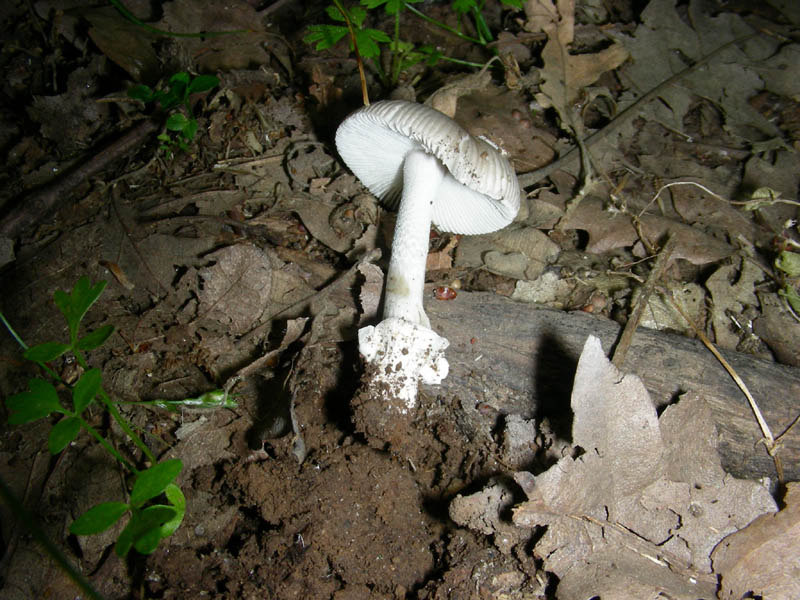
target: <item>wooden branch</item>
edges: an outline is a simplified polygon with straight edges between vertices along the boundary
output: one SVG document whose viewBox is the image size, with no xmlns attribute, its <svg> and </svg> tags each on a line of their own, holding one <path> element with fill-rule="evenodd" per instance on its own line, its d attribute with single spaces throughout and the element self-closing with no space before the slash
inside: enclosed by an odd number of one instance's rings
<svg viewBox="0 0 800 600">
<path fill-rule="evenodd" d="M 621 328 L 616 322 L 584 313 L 566 313 L 542 309 L 492 294 L 462 292 L 452 301 L 427 300 L 426 310 L 434 330 L 451 341 L 447 355 L 451 372 L 441 386 L 423 386 L 426 394 L 458 398 L 467 411 L 484 402 L 504 413 L 520 414 L 526 418 L 569 414 L 571 387 L 580 353 L 588 335 L 600 337 L 607 354 L 618 340 Z M 621 370 L 640 376 L 659 410 L 691 389 L 704 396 L 711 407 L 720 437 L 719 446 L 723 467 L 737 477 L 775 477 L 773 461 L 759 442 L 762 435 L 744 396 L 713 355 L 698 341 L 676 335 L 639 328 Z M 780 365 L 745 354 L 721 352 L 750 388 L 773 432 L 780 433 L 792 423 L 800 410 L 800 369 Z M 800 480 L 800 428 L 794 428 L 784 439 L 780 453 L 787 480 Z M 568 438 L 571 431 L 567 428 L 559 434 Z"/>
<path fill-rule="evenodd" d="M 124 156 L 142 144 L 149 135 L 158 129 L 158 123 L 148 118 L 99 151 L 95 152 L 90 158 L 42 187 L 31 192 L 16 202 L 8 213 L 4 215 L 0 221 L 0 235 L 14 239 L 26 228 L 41 221 L 62 205 L 69 199 L 69 195 L 75 188 L 107 167 L 111 162 Z"/>
</svg>

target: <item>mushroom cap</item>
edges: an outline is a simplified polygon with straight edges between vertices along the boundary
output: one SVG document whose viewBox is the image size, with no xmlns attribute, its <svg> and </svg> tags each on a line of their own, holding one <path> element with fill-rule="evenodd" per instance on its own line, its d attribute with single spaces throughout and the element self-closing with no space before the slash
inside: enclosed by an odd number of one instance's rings
<svg viewBox="0 0 800 600">
<path fill-rule="evenodd" d="M 463 234 L 479 234 L 495 231 L 509 224 L 518 213 L 520 202 L 519 184 L 513 167 L 499 149 L 483 139 L 473 137 L 463 128 L 441 112 L 422 104 L 401 100 L 387 100 L 373 103 L 354 112 L 343 121 L 336 132 L 336 147 L 345 163 L 370 191 L 391 207 L 396 207 L 402 193 L 404 160 L 409 151 L 422 150 L 436 157 L 449 171 L 441 185 L 433 207 L 432 223 L 441 230 Z"/>
</svg>

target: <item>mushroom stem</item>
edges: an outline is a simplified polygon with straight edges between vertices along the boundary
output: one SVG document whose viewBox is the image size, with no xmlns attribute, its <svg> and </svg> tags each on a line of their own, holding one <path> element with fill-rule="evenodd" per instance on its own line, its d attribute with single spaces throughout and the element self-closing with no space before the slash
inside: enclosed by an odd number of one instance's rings
<svg viewBox="0 0 800 600">
<path fill-rule="evenodd" d="M 399 318 L 429 328 L 430 323 L 423 307 L 423 293 L 433 207 L 439 188 L 446 174 L 445 168 L 437 158 L 421 150 L 413 150 L 406 155 L 403 167 L 403 190 L 397 217 L 389 267 L 386 280 L 384 319 Z"/>
</svg>

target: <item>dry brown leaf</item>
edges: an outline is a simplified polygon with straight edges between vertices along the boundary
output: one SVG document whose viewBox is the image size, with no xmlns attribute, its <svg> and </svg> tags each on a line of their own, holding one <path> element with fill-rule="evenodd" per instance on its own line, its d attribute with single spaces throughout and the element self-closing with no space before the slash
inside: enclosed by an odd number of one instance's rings
<svg viewBox="0 0 800 600">
<path fill-rule="evenodd" d="M 152 83 L 158 79 L 161 68 L 160 60 L 153 46 L 154 36 L 123 17 L 114 7 L 106 6 L 84 10 L 81 14 L 90 22 L 89 34 L 93 41 L 108 58 L 130 74 L 134 80 Z"/>
<path fill-rule="evenodd" d="M 463 124 L 473 136 L 482 136 L 489 139 L 507 153 L 517 172 L 526 172 L 540 167 L 551 162 L 554 157 L 557 139 L 550 131 L 535 127 L 529 117 L 530 110 L 519 94 L 491 85 L 484 89 L 472 92 L 459 98 L 455 120 Z"/>
<path fill-rule="evenodd" d="M 661 594 L 686 600 L 714 596 L 717 581 L 711 572 L 710 551 L 726 535 L 743 527 L 759 515 L 775 510 L 775 504 L 765 487 L 755 482 L 735 479 L 722 471 L 717 453 L 717 437 L 711 413 L 702 398 L 689 394 L 657 419 L 654 407 L 639 377 L 622 374 L 608 361 L 598 339 L 589 337 L 580 358 L 573 388 L 573 443 L 584 452 L 575 459 L 568 455 L 542 474 L 516 473 L 515 478 L 529 499 L 514 509 L 513 522 L 526 527 L 548 525 L 533 553 L 544 561 L 544 568 L 559 577 L 558 597 L 566 600 L 590 597 L 657 597 Z"/>
<path fill-rule="evenodd" d="M 708 11 L 706 3 L 695 0 L 679 6 L 674 0 L 650 0 L 640 16 L 640 23 L 632 35 L 612 33 L 627 47 L 634 59 L 621 68 L 621 77 L 629 89 L 619 100 L 618 108 L 623 111 L 639 96 L 655 89 L 674 75 L 714 53 L 706 65 L 682 76 L 679 85 L 664 86 L 658 90 L 659 102 L 648 102 L 637 108 L 638 117 L 662 123 L 671 130 L 685 132 L 687 114 L 696 104 L 698 96 L 716 104 L 720 113 L 724 115 L 725 129 L 754 142 L 769 137 L 781 137 L 777 127 L 749 104 L 749 99 L 764 89 L 765 74 L 787 70 L 785 59 L 775 59 L 780 42 L 759 35 L 745 41 L 740 38 L 755 31 L 746 19 L 732 11 Z M 722 46 L 739 38 L 740 43 Z"/>
<path fill-rule="evenodd" d="M 324 202 L 321 198 L 305 194 L 296 194 L 292 206 L 308 231 L 313 237 L 336 252 L 345 253 L 351 249 L 355 240 L 363 233 L 360 228 L 349 231 L 337 230 L 332 225 L 332 218 L 337 208 L 334 204 Z"/>
<path fill-rule="evenodd" d="M 754 321 L 753 330 L 758 337 L 765 342 L 778 361 L 784 364 L 800 367 L 800 354 L 797 349 L 797 343 L 800 338 L 800 326 L 794 314 L 789 311 L 788 304 L 776 294 L 759 291 L 758 296 L 761 308 L 761 315 Z"/>
<path fill-rule="evenodd" d="M 601 200 L 593 198 L 585 198 L 575 210 L 564 225 L 565 230 L 585 230 L 589 235 L 589 242 L 586 247 L 587 252 L 599 254 L 618 248 L 634 246 L 639 236 L 632 222 L 631 216 L 620 213 L 613 213 L 603 209 Z M 732 246 L 716 238 L 706 234 L 697 228 L 656 215 L 643 215 L 640 220 L 641 230 L 652 243 L 664 238 L 668 232 L 679 238 L 672 258 L 681 258 L 698 265 L 715 262 L 730 255 L 735 250 Z"/>
<path fill-rule="evenodd" d="M 640 326 L 655 330 L 681 332 L 688 336 L 693 336 L 695 327 L 704 329 L 706 317 L 706 294 L 702 287 L 695 283 L 687 283 L 671 281 L 664 285 L 663 293 L 651 294 L 647 299 L 647 304 L 640 322 Z M 636 288 L 632 296 L 632 304 L 638 303 L 641 293 L 641 288 Z M 676 309 L 676 303 L 680 306 L 683 314 Z M 691 319 L 691 323 L 687 322 L 684 314 Z"/>
<path fill-rule="evenodd" d="M 453 236 L 447 241 L 446 245 L 437 251 L 430 252 L 427 257 L 426 264 L 426 270 L 440 270 L 452 268 L 453 258 L 451 254 L 452 251 L 459 242 L 459 237 Z"/>
<path fill-rule="evenodd" d="M 326 69 L 320 63 L 314 62 L 311 67 L 311 79 L 313 83 L 309 87 L 309 94 L 313 96 L 317 101 L 319 105 L 323 109 L 333 102 L 337 101 L 341 98 L 343 93 L 342 89 L 334 84 L 335 76 Z"/>
<path fill-rule="evenodd" d="M 260 16 L 254 7 L 244 0 L 229 0 L 224 3 L 208 3 L 201 0 L 181 0 L 183 1 L 165 3 L 163 7 L 163 18 L 155 26 L 169 31 L 186 33 L 197 32 L 242 31 L 242 33 L 195 38 L 185 38 L 180 40 L 181 47 L 187 57 L 194 57 L 195 67 L 199 72 L 209 72 L 251 69 L 255 67 L 269 65 L 270 55 L 267 51 L 268 42 L 275 43 L 275 36 L 271 36 L 265 32 L 260 24 Z"/>
<path fill-rule="evenodd" d="M 582 515 L 605 511 L 604 507 L 613 508 L 622 498 L 638 492 L 659 478 L 663 467 L 661 459 L 663 450 L 655 409 L 640 379 L 632 375 L 623 375 L 609 363 L 597 338 L 590 337 L 580 357 L 572 394 L 572 406 L 575 413 L 573 424 L 573 443 L 585 451 L 579 458 L 564 457 L 552 468 L 534 478 L 534 487 L 530 490 L 536 513 L 544 509 L 556 515 Z M 515 522 L 528 521 L 527 511 L 531 503 L 525 503 L 515 511 Z"/>
<path fill-rule="evenodd" d="M 450 82 L 440 88 L 429 97 L 426 104 L 452 118 L 455 117 L 459 98 L 477 91 L 482 91 L 487 89 L 491 84 L 491 73 L 487 70 L 482 70 L 478 72 L 471 74 Z"/>
<path fill-rule="evenodd" d="M 642 487 L 660 477 L 662 465 L 661 457 L 663 450 L 656 411 L 640 378 L 634 375 L 623 374 L 608 362 L 599 340 L 590 337 L 585 346 L 578 365 L 573 388 L 571 405 L 575 415 L 572 430 L 573 443 L 602 458 L 611 472 L 605 478 L 611 495 L 607 496 L 604 501 L 608 502 L 612 496 L 625 495 Z"/>
<path fill-rule="evenodd" d="M 550 0 L 536 0 L 527 2 L 525 8 L 529 20 L 525 28 L 534 31 L 543 31 L 549 36 L 541 55 L 544 64 L 541 70 L 543 81 L 536 99 L 544 106 L 553 106 L 558 112 L 564 125 L 573 128 L 577 134 L 580 128 L 580 120 L 574 111 L 574 103 L 582 89 L 596 82 L 602 74 L 621 65 L 629 56 L 627 51 L 620 43 L 615 43 L 599 52 L 590 54 L 570 54 L 569 47 L 573 41 L 575 0 L 560 0 L 555 4 Z"/>
<path fill-rule="evenodd" d="M 800 482 L 787 484 L 786 505 L 780 512 L 762 515 L 745 528 L 727 537 L 717 546 L 712 555 L 715 571 L 721 575 L 721 591 L 718 597 L 732 600 L 747 597 L 758 597 L 780 599 L 800 598 Z"/>
<path fill-rule="evenodd" d="M 492 272 L 520 279 L 533 280 L 543 273 L 547 266 L 556 260 L 561 249 L 542 231 L 527 226 L 512 226 L 491 234 L 463 237 L 456 250 L 455 266 L 471 268 L 486 265 Z"/>
<path fill-rule="evenodd" d="M 224 248 L 208 256 L 207 259 L 215 261 L 213 265 L 198 271 L 203 283 L 198 292 L 200 303 L 200 313 L 205 316 L 213 316 L 221 322 L 229 325 L 234 333 L 240 334 L 248 331 L 259 318 L 268 304 L 272 287 L 273 271 L 270 259 L 265 252 L 253 246 L 238 245 Z"/>
<path fill-rule="evenodd" d="M 525 3 L 524 8 L 527 20 L 525 26 L 525 30 L 533 32 L 544 32 L 550 37 L 558 37 L 563 44 L 569 44 L 573 41 L 574 29 L 574 18 L 575 0 L 559 0 L 555 3 L 551 0 L 529 0 Z"/>
<path fill-rule="evenodd" d="M 360 321 L 360 325 L 362 326 L 371 322 L 377 318 L 383 287 L 384 277 L 383 272 L 377 265 L 370 263 L 363 263 L 357 268 L 364 280 L 361 285 L 359 297 L 359 301 L 362 313 Z"/>
<path fill-rule="evenodd" d="M 567 107 L 577 100 L 581 90 L 595 83 L 603 73 L 615 69 L 627 59 L 629 54 L 621 44 L 614 44 L 598 52 L 587 54 L 574 55 L 565 53 L 561 48 L 548 42 L 542 54 L 546 67 L 544 72 L 546 79 L 541 89 L 551 100 L 558 109 L 556 98 Z M 558 71 L 563 71 L 565 75 L 563 83 L 558 75 Z"/>
<path fill-rule="evenodd" d="M 755 292 L 755 283 L 766 277 L 759 267 L 746 258 L 742 258 L 739 265 L 724 265 L 720 267 L 707 279 L 705 286 L 710 292 L 713 302 L 711 308 L 711 318 L 717 345 L 726 349 L 735 349 L 739 343 L 740 337 L 730 316 L 740 315 L 745 306 L 756 306 L 758 302 Z M 740 317 L 742 324 L 747 320 Z"/>
<path fill-rule="evenodd" d="M 138 252 L 134 260 L 120 261 L 120 266 L 125 269 L 130 279 L 139 285 L 143 282 L 150 282 L 153 277 L 163 289 L 168 289 L 175 276 L 175 265 L 187 265 L 198 266 L 204 264 L 198 257 L 203 256 L 214 249 L 217 242 L 212 236 L 189 236 L 155 233 L 138 242 Z M 146 265 L 142 265 L 142 259 L 146 261 Z"/>
</svg>

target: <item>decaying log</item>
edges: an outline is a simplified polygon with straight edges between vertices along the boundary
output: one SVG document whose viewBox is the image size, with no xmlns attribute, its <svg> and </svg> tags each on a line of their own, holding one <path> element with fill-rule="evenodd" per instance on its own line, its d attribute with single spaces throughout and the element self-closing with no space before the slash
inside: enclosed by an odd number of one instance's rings
<svg viewBox="0 0 800 600">
<path fill-rule="evenodd" d="M 614 321 L 584 313 L 566 313 L 543 309 L 489 293 L 461 293 L 452 301 L 425 301 L 432 328 L 451 342 L 447 355 L 451 373 L 441 386 L 424 388 L 431 395 L 454 395 L 466 406 L 486 403 L 504 413 L 519 414 L 529 418 L 568 412 L 572 382 L 581 350 L 589 334 L 597 335 L 608 355 L 618 339 L 621 327 Z M 761 435 L 755 419 L 742 393 L 718 362 L 700 342 L 677 335 L 639 328 L 621 370 L 640 375 L 658 409 L 676 400 L 681 393 L 692 390 L 704 395 L 712 409 L 720 437 L 719 448 L 724 468 L 736 476 L 750 478 L 776 475 L 773 462 L 759 442 Z M 779 435 L 800 412 L 800 369 L 780 365 L 745 354 L 722 352 L 749 387 L 774 435 Z M 799 424 L 785 438 L 780 455 L 787 480 L 800 480 L 800 428 Z"/>
</svg>

